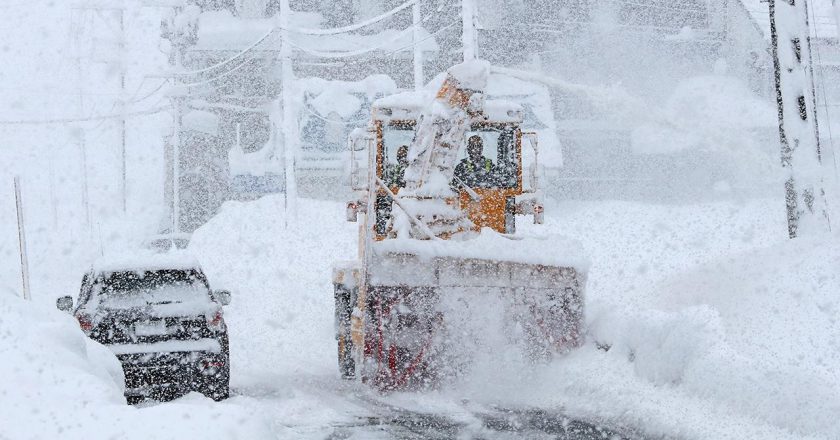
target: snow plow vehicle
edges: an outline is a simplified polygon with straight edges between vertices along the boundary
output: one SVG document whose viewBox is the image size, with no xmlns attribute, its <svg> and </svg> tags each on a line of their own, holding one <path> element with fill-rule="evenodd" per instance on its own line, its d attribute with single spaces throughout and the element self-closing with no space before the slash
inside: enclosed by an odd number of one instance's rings
<svg viewBox="0 0 840 440">
<path fill-rule="evenodd" d="M 450 67 L 437 93 L 407 92 L 376 100 L 367 129 L 357 129 L 351 137 L 351 181 L 359 197 L 347 205 L 348 221 L 360 222 L 358 260 L 337 264 L 333 270 L 336 333 L 339 369 L 343 378 L 360 380 L 387 391 L 433 387 L 469 371 L 474 360 L 482 356 L 492 357 L 499 344 L 516 344 L 527 359 L 540 360 L 575 348 L 582 343 L 584 267 L 560 249 L 535 250 L 535 240 L 516 236 L 516 216 L 531 215 L 535 223 L 542 223 L 543 209 L 538 189 L 536 134 L 522 132 L 523 110 L 517 103 L 483 98 L 490 66 L 477 61 Z M 533 150 L 530 189 L 523 186 L 523 146 L 525 139 Z M 366 173 L 356 159 L 365 150 Z"/>
</svg>

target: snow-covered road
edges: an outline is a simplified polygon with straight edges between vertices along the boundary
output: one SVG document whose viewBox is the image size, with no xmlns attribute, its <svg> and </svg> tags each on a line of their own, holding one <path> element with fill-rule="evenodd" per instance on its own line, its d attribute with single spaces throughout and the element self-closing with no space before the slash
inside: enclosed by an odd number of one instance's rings
<svg viewBox="0 0 840 440">
<path fill-rule="evenodd" d="M 440 396 L 425 396 L 421 399 L 408 395 L 382 395 L 365 386 L 340 380 L 333 375 L 327 377 L 299 377 L 292 381 L 293 386 L 286 382 L 274 389 L 265 386 L 234 390 L 233 402 L 276 417 L 273 423 L 279 438 L 356 439 L 432 439 L 475 438 L 496 439 L 519 438 L 539 439 L 543 438 L 591 440 L 600 439 L 642 439 L 642 436 L 625 427 L 610 429 L 597 422 L 590 422 L 572 418 L 564 414 L 562 408 L 519 407 L 507 408 L 478 404 L 468 400 L 450 401 Z M 303 408 L 296 405 L 308 401 L 311 407 Z M 288 405 L 290 396 L 294 396 L 294 404 Z"/>
</svg>

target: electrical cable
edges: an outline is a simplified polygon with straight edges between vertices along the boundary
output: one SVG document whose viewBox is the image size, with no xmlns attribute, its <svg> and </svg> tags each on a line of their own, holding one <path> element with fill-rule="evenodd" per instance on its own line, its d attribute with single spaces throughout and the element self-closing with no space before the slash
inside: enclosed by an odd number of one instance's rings
<svg viewBox="0 0 840 440">
<path fill-rule="evenodd" d="M 418 44 L 426 41 L 436 36 L 442 32 L 450 28 L 455 25 L 462 23 L 460 20 L 456 20 L 441 28 L 416 42 L 413 42 L 410 44 L 394 50 L 385 53 L 385 56 L 390 56 L 402 51 L 412 48 Z"/>
<path fill-rule="evenodd" d="M 125 117 L 138 116 L 156 114 L 171 108 L 168 106 L 163 106 L 140 111 L 127 112 L 118 114 L 102 115 L 80 118 L 68 118 L 37 120 L 0 120 L 0 125 L 45 125 L 52 124 L 73 123 L 93 121 L 112 119 L 119 119 Z"/>
<path fill-rule="evenodd" d="M 375 45 L 354 51 L 328 52 L 321 51 L 305 48 L 294 42 L 288 41 L 290 45 L 305 53 L 321 58 L 347 58 L 362 55 L 382 49 L 389 44 L 398 41 L 415 30 L 415 25 L 401 31 L 394 36 Z"/>
<path fill-rule="evenodd" d="M 326 122 L 336 123 L 345 125 L 349 126 L 350 125 L 355 125 L 353 126 L 359 125 L 365 123 L 368 119 L 363 119 L 351 121 L 338 120 L 322 116 L 315 111 L 316 110 L 311 109 L 309 105 L 304 104 L 302 107 L 309 113 L 313 116 Z"/>
<path fill-rule="evenodd" d="M 235 67 L 216 76 L 211 78 L 190 83 L 176 83 L 176 86 L 187 87 L 193 87 L 210 83 L 226 77 L 231 74 L 237 71 L 246 65 L 250 63 L 253 59 L 247 59 Z"/>
<path fill-rule="evenodd" d="M 182 72 L 173 72 L 172 75 L 183 76 L 198 75 L 228 64 L 238 58 L 250 51 L 274 34 L 279 28 L 272 28 L 272 29 L 256 41 L 235 55 L 223 61 L 211 66 L 197 70 Z"/>
<path fill-rule="evenodd" d="M 147 94 L 142 97 L 143 98 L 134 99 L 139 91 L 139 87 L 135 93 L 133 97 L 126 101 L 127 104 L 131 104 L 141 102 L 147 99 L 156 93 L 164 87 L 169 81 L 169 79 L 165 79 L 159 86 Z"/>
<path fill-rule="evenodd" d="M 331 35 L 351 32 L 368 26 L 376 23 L 392 16 L 409 7 L 414 5 L 419 0 L 410 0 L 389 11 L 362 22 L 339 28 L 324 29 L 310 28 L 289 28 L 288 30 L 299 34 L 310 35 Z"/>
<path fill-rule="evenodd" d="M 708 13 L 710 9 L 699 7 L 701 8 L 680 7 L 668 6 L 663 4 L 645 3 L 634 2 L 625 0 L 605 0 L 612 3 L 617 3 L 634 6 L 639 6 L 643 7 L 661 9 L 672 10 L 682 12 L 686 12 Z"/>
</svg>

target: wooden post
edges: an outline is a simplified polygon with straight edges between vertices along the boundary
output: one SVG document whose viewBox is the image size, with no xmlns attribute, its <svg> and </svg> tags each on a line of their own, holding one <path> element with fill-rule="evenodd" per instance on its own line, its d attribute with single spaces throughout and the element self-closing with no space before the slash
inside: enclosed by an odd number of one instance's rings
<svg viewBox="0 0 840 440">
<path fill-rule="evenodd" d="M 25 235 L 23 204 L 21 196 L 21 188 L 19 176 L 14 176 L 14 186 L 16 206 L 17 216 L 17 221 L 19 241 L 19 252 L 21 265 L 21 269 L 23 293 L 23 297 L 26 301 L 31 299 L 27 250 Z"/>
</svg>

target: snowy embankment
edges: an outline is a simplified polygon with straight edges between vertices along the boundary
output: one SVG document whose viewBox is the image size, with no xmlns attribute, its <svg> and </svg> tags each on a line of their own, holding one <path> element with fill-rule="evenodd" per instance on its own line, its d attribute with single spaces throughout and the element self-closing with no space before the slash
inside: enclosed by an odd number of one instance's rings
<svg viewBox="0 0 840 440">
<path fill-rule="evenodd" d="M 520 225 L 526 234 L 561 233 L 582 241 L 592 262 L 588 288 L 587 311 L 592 340 L 613 345 L 609 352 L 600 351 L 592 344 L 549 365 L 535 367 L 498 361 L 490 369 L 476 369 L 473 376 L 451 391 L 393 397 L 421 412 L 465 398 L 491 405 L 564 408 L 571 414 L 641 428 L 644 432 L 686 438 L 834 438 L 839 433 L 830 420 L 840 406 L 836 391 L 840 381 L 830 368 L 838 359 L 835 295 L 840 283 L 832 274 L 840 255 L 837 236 L 828 241 L 788 241 L 778 200 L 688 206 L 645 205 L 619 202 L 553 205 L 547 226 Z M 329 268 L 333 261 L 354 257 L 357 225 L 340 223 L 340 204 L 308 201 L 302 204 L 297 227 L 284 228 L 281 198 L 270 197 L 251 204 L 232 204 L 196 234 L 194 245 L 214 282 L 236 285 L 239 293 L 230 314 L 236 387 L 279 389 L 278 381 L 294 389 L 291 377 L 335 376 L 335 362 Z M 281 407 L 295 408 L 295 392 L 290 391 Z M 310 409 L 318 413 L 331 405 L 325 402 Z"/>
<path fill-rule="evenodd" d="M 449 390 L 381 397 L 387 404 L 469 420 L 475 408 L 541 408 L 619 426 L 633 427 L 650 436 L 687 439 L 837 438 L 840 433 L 832 418 L 840 409 L 840 380 L 834 370 L 840 358 L 837 292 L 840 281 L 834 274 L 840 259 L 840 236 L 814 241 L 785 239 L 783 204 L 774 200 L 684 206 L 650 205 L 615 202 L 549 204 L 546 226 L 519 225 L 525 235 L 548 236 L 559 233 L 581 241 L 591 260 L 586 308 L 591 340 L 612 345 L 607 353 L 590 344 L 549 364 L 533 366 L 499 358 Z M 6 361 L 1 370 L 0 438 L 53 438 L 59 432 L 68 438 L 175 438 L 187 431 L 192 438 L 326 438 L 339 426 L 348 426 L 371 414 L 371 408 L 336 377 L 330 268 L 334 261 L 354 258 L 358 225 L 344 222 L 340 203 L 300 200 L 298 218 L 286 227 L 282 195 L 247 203 L 230 203 L 195 235 L 191 248 L 203 265 L 214 287 L 233 289 L 233 302 L 226 312 L 230 330 L 234 397 L 220 404 L 196 395 L 148 408 L 128 408 L 122 402 L 116 361 L 95 344 L 86 341 L 73 320 L 38 301 L 31 305 L 4 291 L 0 296 L 0 349 Z"/>
<path fill-rule="evenodd" d="M 73 318 L 54 309 L 20 299 L 14 292 L 0 291 L 0 382 L 0 440 L 49 439 L 181 439 L 185 438 L 220 439 L 240 438 L 245 439 L 272 438 L 267 421 L 231 401 L 218 404 L 196 393 L 169 404 L 140 408 L 127 406 L 123 397 L 122 370 L 116 358 L 107 348 L 86 338 Z"/>
<path fill-rule="evenodd" d="M 587 244 L 592 261 L 587 312 L 592 340 L 612 346 L 606 353 L 590 345 L 552 364 L 530 370 L 526 379 L 473 386 L 478 398 L 491 403 L 501 394 L 523 405 L 563 406 L 571 413 L 644 429 L 648 434 L 692 438 L 838 438 L 840 430 L 833 420 L 840 409 L 840 381 L 836 369 L 840 362 L 840 326 L 838 322 L 840 279 L 835 273 L 840 259 L 840 235 L 814 240 L 786 241 L 780 202 L 769 201 L 765 204 L 754 202 L 741 206 L 724 204 L 695 207 L 644 206 L 620 203 L 586 207 L 586 217 L 579 212 L 556 217 L 550 226 L 561 227 Z"/>
</svg>

